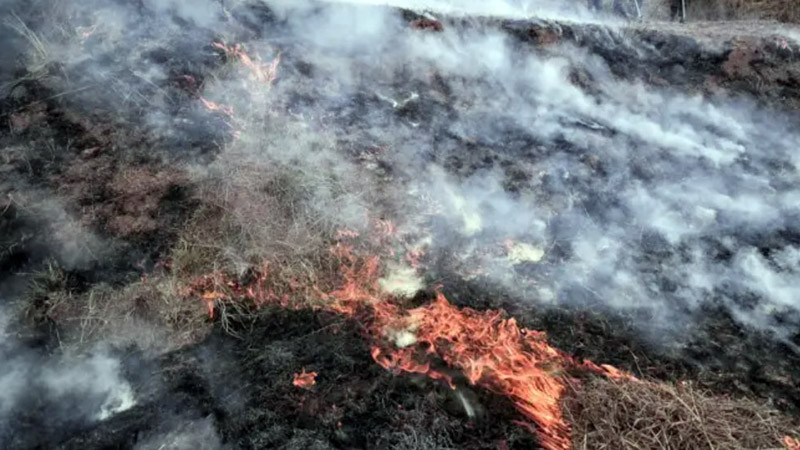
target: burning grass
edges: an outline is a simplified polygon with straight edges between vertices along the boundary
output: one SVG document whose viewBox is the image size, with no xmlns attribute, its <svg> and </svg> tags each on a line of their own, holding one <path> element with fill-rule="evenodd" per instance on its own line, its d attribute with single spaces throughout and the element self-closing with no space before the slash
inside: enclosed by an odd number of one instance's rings
<svg viewBox="0 0 800 450">
<path fill-rule="evenodd" d="M 359 257 L 353 244 L 340 242 L 331 249 L 331 256 L 341 264 L 337 283 L 333 274 L 327 281 L 339 285 L 332 288 L 285 276 L 279 267 L 274 271 L 267 265 L 236 279 L 220 271 L 197 278 L 185 291 L 186 295 L 202 298 L 211 316 L 230 314 L 246 305 L 256 308 L 272 305 L 290 309 L 309 309 L 333 312 L 359 321 L 371 344 L 371 356 L 377 364 L 395 373 L 419 374 L 443 382 L 455 391 L 467 386 L 477 386 L 508 399 L 525 421 L 517 421 L 521 426 L 533 433 L 545 449 L 584 448 L 767 448 L 779 445 L 783 437 L 794 434 L 797 428 L 791 421 L 774 410 L 752 401 L 709 396 L 681 384 L 677 387 L 639 380 L 610 366 L 599 366 L 589 361 L 580 361 L 550 346 L 544 333 L 523 328 L 501 311 L 481 311 L 453 306 L 440 291 L 426 304 L 415 308 L 382 292 L 378 282 L 381 272 L 378 256 Z M 311 381 L 305 371 L 295 375 L 295 386 L 308 387 Z M 343 240 L 353 239 L 355 234 L 339 233 Z"/>
<path fill-rule="evenodd" d="M 238 279 L 219 271 L 198 277 L 185 291 L 186 295 L 202 298 L 211 318 L 220 315 L 224 325 L 230 311 L 240 311 L 248 305 L 257 308 L 268 305 L 279 305 L 285 308 L 307 308 L 327 310 L 354 318 L 363 324 L 365 332 L 372 342 L 371 357 L 383 367 L 397 373 L 404 372 L 423 375 L 436 380 L 444 380 L 454 390 L 461 383 L 479 386 L 509 399 L 522 416 L 536 424 L 520 423 L 537 435 L 543 447 L 550 449 L 568 448 L 570 444 L 569 426 L 564 420 L 559 403 L 570 378 L 568 371 L 585 370 L 615 378 L 634 378 L 609 366 L 598 366 L 590 362 L 579 362 L 548 345 L 545 333 L 523 329 L 499 311 L 480 312 L 469 308 L 456 308 L 439 292 L 429 304 L 411 309 L 406 308 L 382 292 L 379 286 L 380 268 L 378 256 L 360 257 L 355 254 L 353 245 L 340 242 L 331 249 L 332 256 L 341 263 L 339 287 L 329 290 L 309 280 L 285 279 L 281 270 L 273 271 L 268 263 Z"/>
<path fill-rule="evenodd" d="M 320 313 L 353 323 L 368 343 L 345 350 L 366 355 L 393 374 L 411 374 L 454 395 L 471 421 L 476 408 L 468 394 L 473 386 L 507 401 L 516 409 L 520 433 L 530 431 L 545 448 L 739 448 L 777 445 L 785 433 L 794 433 L 794 425 L 773 411 L 749 402 L 715 398 L 679 387 L 637 381 L 622 371 L 580 360 L 551 346 L 545 333 L 524 328 L 500 310 L 454 306 L 439 289 L 410 300 L 393 297 L 379 282 L 386 250 L 355 246 L 359 233 L 345 231 L 332 240 L 334 224 L 321 210 L 335 209 L 344 195 L 359 196 L 363 193 L 349 185 L 341 189 L 337 176 L 313 175 L 313 169 L 297 169 L 286 148 L 306 143 L 284 129 L 287 139 L 269 144 L 281 163 L 253 163 L 245 158 L 247 152 L 269 153 L 262 147 L 246 147 L 262 135 L 244 130 L 208 171 L 213 174 L 192 185 L 179 173 L 147 166 L 117 167 L 115 155 L 88 144 L 77 161 L 59 174 L 60 189 L 94 211 L 101 193 L 111 198 L 94 221 L 119 237 L 130 238 L 168 228 L 163 207 L 168 202 L 184 203 L 183 189 L 197 189 L 195 217 L 179 235 L 167 269 L 122 286 L 101 284 L 74 290 L 68 274 L 53 266 L 34 277 L 28 311 L 35 321 L 51 323 L 71 333 L 59 337 L 82 344 L 99 339 L 118 340 L 129 332 L 143 333 L 131 340 L 143 347 L 163 338 L 151 330 L 163 330 L 173 348 L 200 341 L 210 331 L 212 320 L 231 335 L 248 341 L 256 358 L 266 358 L 267 346 L 287 334 L 282 323 L 267 321 L 275 335 L 257 337 L 247 325 L 279 310 L 301 318 Z M 273 365 L 282 371 L 279 377 L 261 370 L 246 381 L 257 380 L 277 398 L 286 390 L 302 396 L 300 407 L 324 418 L 325 426 L 342 427 L 335 403 L 328 411 L 314 405 L 318 391 L 333 384 L 325 371 L 307 361 L 288 367 L 280 347 L 275 346 Z M 268 64 L 248 55 L 242 46 L 217 43 L 213 46 L 225 54 L 232 69 L 242 69 L 267 92 L 279 73 L 280 53 Z M 544 256 L 540 249 L 511 242 L 505 246 L 510 261 L 536 263 Z M 412 431 L 403 436 L 406 448 L 435 447 Z M 223 103 L 216 104 L 201 96 L 199 103 L 232 119 L 234 109 Z M 33 119 L 14 115 L 12 128 L 21 135 Z M 397 233 L 392 224 L 380 221 L 379 241 Z M 333 358 L 341 350 L 328 347 L 314 356 Z M 439 31 L 442 24 L 420 21 L 414 26 Z M 419 254 L 408 253 L 413 273 L 419 266 Z M 103 172 L 107 178 L 97 190 L 93 175 Z M 281 127 L 285 124 L 276 118 L 264 126 Z M 267 427 L 263 420 L 254 420 L 252 427 Z M 302 434 L 288 427 L 282 435 Z M 261 403 L 248 410 L 260 415 Z M 307 337 L 294 335 L 294 346 Z M 439 447 L 454 447 L 447 441 Z M 197 96 L 203 87 L 194 86 Z"/>
</svg>

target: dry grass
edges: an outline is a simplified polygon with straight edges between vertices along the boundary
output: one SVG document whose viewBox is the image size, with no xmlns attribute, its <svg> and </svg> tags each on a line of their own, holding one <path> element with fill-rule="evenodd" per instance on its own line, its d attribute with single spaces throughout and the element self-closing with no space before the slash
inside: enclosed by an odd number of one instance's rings
<svg viewBox="0 0 800 450">
<path fill-rule="evenodd" d="M 800 3 L 795 0 L 700 0 L 696 2 L 698 8 L 702 8 L 705 2 L 727 16 L 723 17 L 734 19 L 772 19 L 784 22 L 800 23 Z"/>
<path fill-rule="evenodd" d="M 796 0 L 686 0 L 687 20 L 691 21 L 704 20 L 716 21 L 721 20 L 776 20 L 789 23 L 800 23 L 800 3 Z M 672 0 L 645 0 L 643 7 L 646 11 L 646 15 L 652 18 L 669 19 L 669 6 Z"/>
<path fill-rule="evenodd" d="M 620 382 L 598 378 L 576 388 L 574 394 L 565 401 L 565 414 L 573 425 L 574 449 L 717 449 L 782 449 L 782 440 L 787 436 L 800 436 L 800 426 L 774 409 L 751 400 L 713 396 L 686 385 L 673 385 L 648 382 Z"/>
<path fill-rule="evenodd" d="M 35 322 L 49 322 L 57 326 L 59 343 L 64 350 L 77 349 L 91 346 L 101 341 L 123 346 L 135 342 L 139 347 L 159 352 L 168 351 L 201 339 L 212 329 L 201 303 L 180 296 L 177 281 L 171 276 L 158 276 L 131 283 L 121 288 L 100 284 L 79 295 L 72 290 L 68 274 L 51 261 L 42 271 L 32 275 L 28 293 L 22 301 L 22 307 L 26 317 Z"/>
</svg>

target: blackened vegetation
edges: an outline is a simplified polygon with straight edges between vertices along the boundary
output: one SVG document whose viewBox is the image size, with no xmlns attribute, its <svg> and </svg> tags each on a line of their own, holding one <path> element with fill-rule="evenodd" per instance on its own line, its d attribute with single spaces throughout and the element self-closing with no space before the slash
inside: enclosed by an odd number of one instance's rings
<svg viewBox="0 0 800 450">
<path fill-rule="evenodd" d="M 97 281 L 113 282 L 128 280 L 151 268 L 171 247 L 175 234 L 197 205 L 189 198 L 192 187 L 181 168 L 186 162 L 209 159 L 232 137 L 218 114 L 199 114 L 196 95 L 202 78 L 187 83 L 181 75 L 206 72 L 223 61 L 207 46 L 197 51 L 196 41 L 191 41 L 192 53 L 188 52 L 189 42 L 177 40 L 184 52 L 173 49 L 151 50 L 142 64 L 161 64 L 164 71 L 172 75 L 164 85 L 156 86 L 120 63 L 125 54 L 96 54 L 92 68 L 50 63 L 35 73 L 15 72 L 0 101 L 0 116 L 3 126 L 0 142 L 3 152 L 0 162 L 0 228 L 4 232 L 0 244 L 0 265 L 3 278 L 36 270 L 47 259 L 55 258 L 63 266 L 84 272 Z M 31 202 L 52 198 L 82 227 L 110 243 L 115 253 L 88 256 L 88 263 L 75 267 L 67 260 L 74 256 L 53 254 L 52 214 L 48 211 L 36 211 Z M 151 116 L 157 110 L 152 101 L 166 102 L 169 117 Z M 27 25 L 36 29 L 35 15 L 31 15 Z M 90 35 L 85 44 L 90 50 L 95 43 Z M 169 127 L 169 133 L 163 133 L 161 127 Z"/>
<path fill-rule="evenodd" d="M 243 340 L 235 339 L 220 329 L 203 343 L 172 354 L 156 362 L 145 372 L 132 368 L 142 382 L 136 386 L 139 404 L 130 410 L 86 429 L 59 443 L 56 448 L 72 449 L 95 448 L 132 448 L 144 442 L 155 443 L 155 448 L 173 438 L 172 433 L 188 422 L 209 421 L 219 441 L 234 448 L 253 449 L 273 448 L 294 449 L 353 448 L 435 449 L 454 448 L 477 449 L 499 448 L 518 449 L 535 448 L 535 443 L 527 430 L 511 423 L 517 416 L 507 400 L 462 387 L 457 391 L 423 377 L 395 376 L 376 365 L 369 356 L 369 348 L 359 325 L 330 314 L 305 311 L 269 310 L 248 330 Z M 316 384 L 308 390 L 292 386 L 293 375 L 304 370 L 317 372 Z M 459 395 L 469 404 L 470 416 Z"/>
<path fill-rule="evenodd" d="M 46 315 L 51 291 L 79 293 L 100 282 L 122 285 L 148 271 L 172 248 L 177 232 L 198 205 L 182 163 L 214 161 L 220 148 L 232 139 L 224 115 L 200 109 L 197 96 L 207 74 L 224 63 L 224 57 L 207 45 L 214 37 L 208 31 L 202 46 L 193 34 L 179 35 L 170 46 L 148 50 L 146 60 L 169 74 L 167 83 L 154 86 L 128 69 L 111 74 L 131 90 L 128 103 L 114 103 L 114 90 L 78 69 L 48 66 L 34 77 L 21 72 L 0 103 L 2 121 L 0 175 L 0 284 L 13 274 L 31 272 L 61 258 L 44 291 L 29 296 L 35 331 L 30 345 L 45 353 L 58 351 L 57 328 Z M 134 351 L 125 355 L 126 376 L 136 391 L 137 405 L 102 422 L 49 420 L 50 405 L 29 392 L 34 408 L 16 418 L 9 448 L 126 448 L 200 435 L 239 448 L 533 448 L 533 437 L 511 422 L 519 418 L 507 400 L 462 386 L 455 392 L 435 381 L 385 372 L 370 359 L 368 345 L 356 324 L 324 313 L 269 310 L 235 339 L 218 329 L 207 341 L 149 362 Z M 524 305 L 484 279 L 466 283 L 445 264 L 430 280 L 443 283 L 445 294 L 458 306 L 505 309 L 525 327 L 547 331 L 553 345 L 578 357 L 616 365 L 637 375 L 665 380 L 691 378 L 714 391 L 768 399 L 784 410 L 800 412 L 800 356 L 784 343 L 738 324 L 718 299 L 739 294 L 742 305 L 754 300 L 738 293 L 719 292 L 709 299 L 698 332 L 671 353 L 642 341 L 635 316 L 625 316 L 606 308 L 588 292 L 577 289 L 570 293 L 584 308 L 547 308 Z M 541 202 L 564 201 L 566 184 L 588 195 L 578 203 L 599 223 L 618 207 L 608 169 L 591 151 L 557 137 L 546 143 L 515 125 L 508 117 L 475 117 L 471 127 L 454 126 L 461 113 L 452 103 L 452 87 L 460 81 L 433 74 L 427 79 L 398 76 L 397 84 L 385 88 L 396 104 L 367 91 L 334 100 L 329 125 L 342 130 L 339 144 L 352 159 L 375 161 L 387 174 L 393 170 L 384 148 L 359 129 L 365 120 L 378 128 L 413 122 L 418 132 L 411 138 L 430 143 L 422 159 L 439 163 L 461 179 L 482 171 L 501 168 L 504 189 L 514 195 L 530 190 L 535 176 L 528 163 L 556 153 L 579 164 L 595 181 L 562 181 L 561 174 L 545 174 L 540 180 Z M 474 20 L 429 20 L 405 11 L 408 32 L 436 32 L 461 27 L 498 27 L 517 40 L 517 51 L 547 53 L 554 43 L 570 43 L 602 57 L 616 77 L 701 93 L 746 92 L 767 105 L 792 108 L 798 101 L 798 48 L 791 52 L 769 43 L 726 42 L 719 51 L 708 50 L 689 38 L 653 31 L 633 31 L 626 37 L 601 27 L 533 22 Z M 64 199 L 64 210 L 87 230 L 112 243 L 113 253 L 75 265 L 56 253 L 48 217 L 29 211 L 17 194 L 33 190 Z M 236 39 L 275 38 L 291 50 L 284 25 L 261 3 L 234 9 L 230 14 L 238 23 Z M 655 232 L 632 242 L 643 249 L 640 262 L 667 293 L 680 282 L 658 274 L 658 265 L 682 254 Z M 770 235 L 737 237 L 765 255 L 800 241 L 796 229 Z M 318 80 L 318 67 L 298 50 L 285 54 L 281 68 L 294 77 Z M 288 95 L 282 107 L 296 115 L 315 108 L 319 86 Z M 569 117 L 564 125 L 611 136 L 619 132 L 597 122 Z M 319 372 L 316 385 L 308 391 L 292 386 L 292 376 L 302 370 Z M 732 258 L 725 246 L 707 236 L 706 250 L 722 263 Z M 569 261 L 573 249 L 559 243 L 548 252 L 549 262 Z M 646 161 L 630 161 L 631 172 L 643 181 L 655 176 Z M 570 80 L 588 91 L 594 82 L 589 74 L 576 69 Z M 122 55 L 100 54 L 96 59 L 101 68 L 115 69 Z M 72 89 L 58 81 L 65 70 L 81 92 L 63 95 Z M 548 274 L 534 265 L 520 268 L 534 279 Z M 552 224 L 557 233 L 571 224 Z M 420 96 L 401 104 L 412 91 Z M 74 402 L 56 406 L 67 411 Z M 163 134 L 155 121 L 171 131 Z"/>
</svg>

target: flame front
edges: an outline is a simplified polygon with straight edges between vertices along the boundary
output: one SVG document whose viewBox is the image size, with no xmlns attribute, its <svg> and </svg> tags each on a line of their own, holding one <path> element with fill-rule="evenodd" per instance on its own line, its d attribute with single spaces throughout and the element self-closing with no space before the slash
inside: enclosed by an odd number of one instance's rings
<svg viewBox="0 0 800 450">
<path fill-rule="evenodd" d="M 297 308 L 306 307 L 329 310 L 352 318 L 362 323 L 372 343 L 371 357 L 381 366 L 391 371 L 423 374 L 433 379 L 446 381 L 453 390 L 457 387 L 456 371 L 461 372 L 467 383 L 479 386 L 510 399 L 517 410 L 537 427 L 524 423 L 538 438 L 544 449 L 568 449 L 571 445 L 570 428 L 563 416 L 560 404 L 568 382 L 576 382 L 567 375 L 567 370 L 586 370 L 613 378 L 635 380 L 633 376 L 610 366 L 601 366 L 588 361 L 579 362 L 548 344 L 545 333 L 521 328 L 513 318 L 506 318 L 502 311 L 481 311 L 453 306 L 440 291 L 431 303 L 407 311 L 379 290 L 380 265 L 378 256 L 356 257 L 353 246 L 340 243 L 331 249 L 332 255 L 341 262 L 341 286 L 329 292 L 313 287 L 289 286 L 293 302 L 287 293 L 279 297 L 270 286 L 269 268 L 266 264 L 246 287 L 221 277 L 219 273 L 199 278 L 186 292 L 204 299 L 211 313 L 210 301 L 250 301 L 258 306 L 268 304 Z M 294 385 L 307 388 L 314 384 L 315 372 L 295 374 Z M 312 297 L 322 298 L 322 303 L 301 303 Z M 340 233 L 342 237 L 356 236 L 356 233 Z"/>
<path fill-rule="evenodd" d="M 566 366 L 577 366 L 569 356 L 549 346 L 544 333 L 520 328 L 514 319 L 506 319 L 500 311 L 478 311 L 468 308 L 459 309 L 451 304 L 440 292 L 429 305 L 406 311 L 382 297 L 377 288 L 378 258 L 372 257 L 361 261 L 353 257 L 350 246 L 339 246 L 334 249 L 334 254 L 343 260 L 344 287 L 329 294 L 330 307 L 340 313 L 360 317 L 365 305 L 373 312 L 368 329 L 375 343 L 370 354 L 377 363 L 389 370 L 425 374 L 434 379 L 443 379 L 455 389 L 455 383 L 451 375 L 431 367 L 431 362 L 439 359 L 448 366 L 460 370 L 470 384 L 480 386 L 511 399 L 515 407 L 526 417 L 538 425 L 536 433 L 543 447 L 550 449 L 565 449 L 570 447 L 569 427 L 562 416 L 560 401 L 566 386 L 561 370 Z M 399 330 L 415 334 L 414 345 L 400 348 L 387 339 Z"/>
</svg>

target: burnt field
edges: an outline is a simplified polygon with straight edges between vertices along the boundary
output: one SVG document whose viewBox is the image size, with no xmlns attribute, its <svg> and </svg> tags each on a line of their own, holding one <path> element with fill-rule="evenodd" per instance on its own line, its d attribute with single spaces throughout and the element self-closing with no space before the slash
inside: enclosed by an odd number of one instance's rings
<svg viewBox="0 0 800 450">
<path fill-rule="evenodd" d="M 800 44 L 791 28 L 632 24 L 592 19 L 579 10 L 538 9 L 536 17 L 484 15 L 322 2 L 46 0 L 1 5 L 0 154 L 0 438 L 4 448 L 238 449 L 283 448 L 505 449 L 538 448 L 798 448 L 800 436 L 800 155 Z"/>
</svg>

